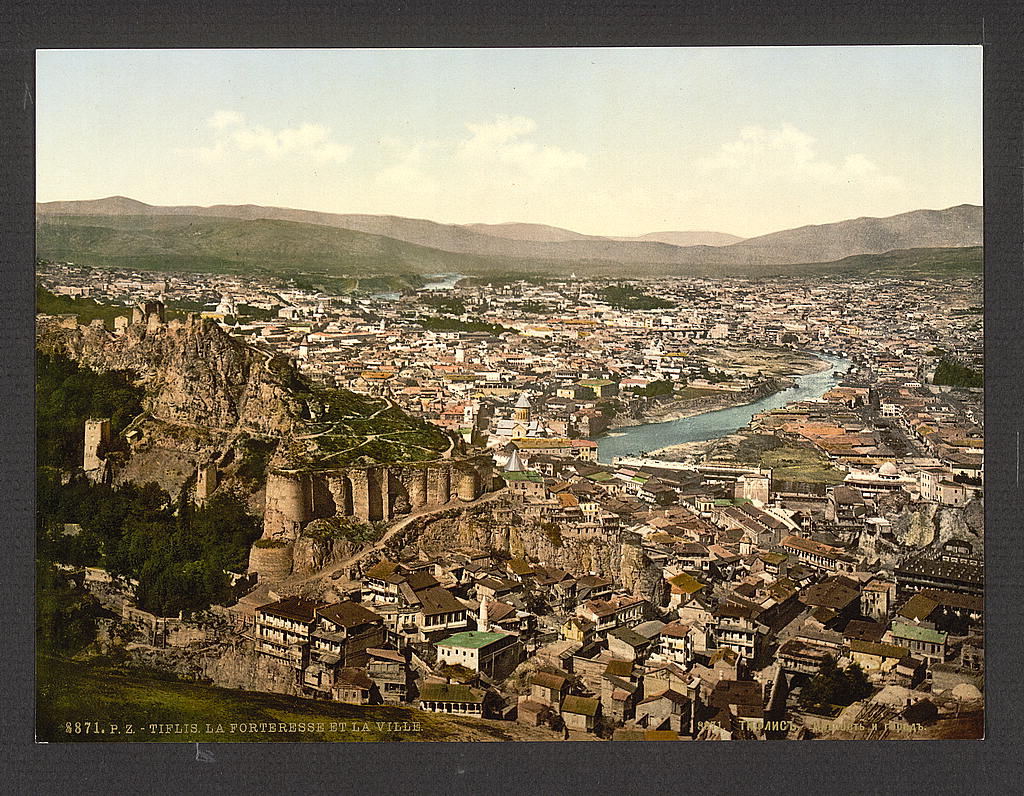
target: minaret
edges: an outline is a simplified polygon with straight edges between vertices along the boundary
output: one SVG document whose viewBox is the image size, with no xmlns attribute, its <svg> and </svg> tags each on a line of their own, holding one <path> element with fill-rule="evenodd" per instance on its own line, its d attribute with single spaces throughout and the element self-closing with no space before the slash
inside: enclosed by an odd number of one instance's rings
<svg viewBox="0 0 1024 796">
<path fill-rule="evenodd" d="M 529 423 L 531 414 L 531 405 L 525 393 L 521 393 L 514 407 L 514 419 L 521 422 Z"/>
</svg>

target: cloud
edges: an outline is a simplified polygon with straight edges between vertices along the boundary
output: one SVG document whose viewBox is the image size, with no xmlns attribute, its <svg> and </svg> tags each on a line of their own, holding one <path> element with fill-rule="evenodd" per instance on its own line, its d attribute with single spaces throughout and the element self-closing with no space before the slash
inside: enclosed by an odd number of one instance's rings
<svg viewBox="0 0 1024 796">
<path fill-rule="evenodd" d="M 374 179 L 376 184 L 384 189 L 401 190 L 407 197 L 411 194 L 421 198 L 435 199 L 441 190 L 441 183 L 429 173 L 431 162 L 430 157 L 438 152 L 441 145 L 435 141 L 424 141 L 407 145 L 398 139 L 384 138 L 380 143 L 389 155 L 390 163 L 375 174 Z"/>
<path fill-rule="evenodd" d="M 274 160 L 293 155 L 324 162 L 344 162 L 352 155 L 352 147 L 333 141 L 330 128 L 320 124 L 304 123 L 297 127 L 274 130 L 249 123 L 242 114 L 231 110 L 219 110 L 208 121 L 208 126 L 214 130 L 214 140 L 211 145 L 202 147 L 196 151 L 203 162 L 212 163 L 222 161 L 233 151 L 266 157 Z"/>
<path fill-rule="evenodd" d="M 245 117 L 241 114 L 235 111 L 227 110 L 220 110 L 215 113 L 214 116 L 209 119 L 208 124 L 216 129 L 223 129 L 231 126 L 242 125 L 245 121 Z"/>
<path fill-rule="evenodd" d="M 471 136 L 458 144 L 457 153 L 460 159 L 482 168 L 501 168 L 513 177 L 517 174 L 537 179 L 546 179 L 584 168 L 588 160 L 584 154 L 550 145 L 540 145 L 526 137 L 537 131 L 537 124 L 534 120 L 520 116 L 511 117 L 499 116 L 491 123 L 465 123 Z"/>
<path fill-rule="evenodd" d="M 861 153 L 849 154 L 840 161 L 832 162 L 819 157 L 814 137 L 787 123 L 778 128 L 772 129 L 761 126 L 748 126 L 741 129 L 736 140 L 723 144 L 714 155 L 698 159 L 695 163 L 697 169 L 707 175 L 733 172 L 745 175 L 752 181 L 775 179 L 794 182 L 811 182 L 822 185 L 862 184 L 877 188 L 900 188 L 900 182 L 896 177 L 883 173 L 876 164 Z"/>
</svg>

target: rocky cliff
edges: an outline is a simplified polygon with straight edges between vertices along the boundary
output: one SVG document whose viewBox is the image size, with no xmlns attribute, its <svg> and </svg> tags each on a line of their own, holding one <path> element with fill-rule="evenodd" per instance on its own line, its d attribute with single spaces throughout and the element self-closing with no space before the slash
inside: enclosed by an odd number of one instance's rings
<svg viewBox="0 0 1024 796">
<path fill-rule="evenodd" d="M 188 484 L 201 465 L 209 479 L 204 485 L 207 494 L 224 482 L 248 496 L 263 490 L 268 467 L 298 468 L 304 471 L 381 463 L 430 461 L 459 451 L 459 443 L 437 427 L 407 415 L 392 402 L 317 385 L 300 376 L 287 357 L 246 344 L 227 333 L 216 322 L 193 315 L 184 321 L 163 322 L 163 304 L 149 301 L 133 311 L 133 321 L 110 333 L 100 325 L 79 326 L 74 318 L 41 316 L 37 320 L 37 349 L 63 355 L 95 370 L 129 370 L 145 390 L 144 413 L 124 431 L 132 451 L 125 461 L 117 463 L 115 481 L 154 481 L 173 495 Z"/>
<path fill-rule="evenodd" d="M 216 322 L 193 315 L 183 322 L 161 324 L 135 322 L 116 334 L 97 326 L 66 326 L 55 320 L 40 318 L 37 327 L 37 346 L 40 350 L 63 354 L 98 371 L 121 369 L 134 371 L 146 388 L 145 409 L 155 418 L 177 425 L 220 431 L 244 431 L 277 437 L 291 430 L 304 412 L 300 383 L 286 358 L 263 352 L 228 335 Z"/>
<path fill-rule="evenodd" d="M 865 530 L 858 539 L 861 550 L 870 553 L 874 560 L 882 566 L 893 567 L 909 555 L 924 552 L 938 553 L 943 544 L 953 539 L 969 542 L 978 556 L 984 554 L 984 509 L 982 500 L 973 500 L 962 507 L 942 506 L 936 503 L 912 501 L 907 493 L 895 492 L 880 498 L 879 513 L 891 522 L 891 536 L 879 538 Z"/>
<path fill-rule="evenodd" d="M 517 520 L 500 524 L 493 519 L 494 503 L 467 510 L 426 517 L 409 524 L 400 536 L 393 539 L 382 554 L 394 558 L 418 554 L 428 557 L 453 549 L 466 548 L 492 551 L 563 569 L 576 575 L 593 573 L 614 579 L 634 594 L 656 599 L 661 583 L 661 572 L 647 558 L 641 548 L 639 538 L 629 532 L 616 535 L 609 540 L 593 538 L 561 538 L 533 522 Z"/>
<path fill-rule="evenodd" d="M 971 542 L 979 552 L 983 543 L 984 517 L 982 502 L 975 499 L 961 509 L 931 503 L 909 504 L 890 518 L 894 536 L 903 546 L 913 548 L 938 548 L 950 539 L 959 539 Z"/>
</svg>

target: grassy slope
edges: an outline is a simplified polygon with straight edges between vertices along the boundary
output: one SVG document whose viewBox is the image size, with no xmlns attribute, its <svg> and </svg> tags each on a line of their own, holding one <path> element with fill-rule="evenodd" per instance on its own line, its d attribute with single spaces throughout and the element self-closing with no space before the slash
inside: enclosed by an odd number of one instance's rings
<svg viewBox="0 0 1024 796">
<path fill-rule="evenodd" d="M 731 458 L 738 463 L 772 469 L 773 479 L 835 484 L 843 482 L 846 472 L 832 466 L 828 458 L 809 444 L 793 444 L 771 434 L 757 433 L 742 434 L 738 443 L 734 445 L 728 453 L 721 451 L 723 458 Z"/>
<path fill-rule="evenodd" d="M 38 667 L 37 740 L 53 742 L 110 741 L 184 742 L 253 741 L 423 741 L 550 740 L 559 737 L 545 730 L 531 729 L 513 723 L 446 716 L 404 707 L 362 706 L 227 689 L 214 686 L 158 679 L 144 674 L 125 675 L 95 663 L 41 657 Z M 313 723 L 309 732 L 242 732 L 236 725 L 254 723 Z M 158 733 L 151 730 L 150 724 L 197 725 L 196 731 Z M 385 722 L 419 722 L 420 730 L 387 727 Z M 106 730 L 105 734 L 86 732 L 85 721 Z M 110 725 L 118 725 L 119 733 L 111 733 Z M 131 724 L 135 732 L 127 735 L 126 725 Z"/>
<path fill-rule="evenodd" d="M 221 273 L 229 272 L 339 275 L 364 274 L 429 273 L 448 270 L 485 271 L 494 265 L 486 258 L 444 252 L 381 236 L 337 228 L 286 221 L 262 220 L 244 221 L 229 219 L 180 216 L 66 217 L 43 219 L 37 225 L 37 256 L 47 259 L 68 259 L 85 265 Z"/>
<path fill-rule="evenodd" d="M 68 260 L 94 266 L 221 273 L 310 274 L 334 275 L 456 272 L 499 277 L 512 272 L 565 275 L 566 262 L 458 254 L 363 232 L 299 222 L 268 220 L 243 220 L 190 216 L 41 216 L 37 225 L 37 255 L 47 259 Z M 919 277 L 939 277 L 982 272 L 982 248 L 975 247 L 960 249 L 910 249 L 878 255 L 858 255 L 829 263 L 747 266 L 642 264 L 605 261 L 572 261 L 572 269 L 581 274 L 620 278 L 626 265 L 638 278 L 673 275 L 740 276 L 771 278 L 828 274 Z"/>
</svg>

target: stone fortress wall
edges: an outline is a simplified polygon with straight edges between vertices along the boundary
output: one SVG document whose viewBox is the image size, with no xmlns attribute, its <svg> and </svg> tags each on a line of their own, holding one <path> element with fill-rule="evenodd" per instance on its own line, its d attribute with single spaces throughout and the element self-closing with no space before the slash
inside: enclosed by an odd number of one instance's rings
<svg viewBox="0 0 1024 796">
<path fill-rule="evenodd" d="M 443 506 L 453 500 L 469 503 L 492 489 L 493 461 L 488 453 L 474 456 L 414 464 L 365 466 L 323 471 L 271 470 L 267 478 L 263 537 L 250 549 L 249 572 L 256 572 L 261 582 L 280 582 L 292 571 L 293 550 L 305 527 L 315 520 L 349 516 L 364 522 L 387 521 L 425 509 Z"/>
<path fill-rule="evenodd" d="M 427 507 L 440 506 L 455 498 L 465 502 L 473 501 L 491 488 L 493 463 L 489 454 L 414 464 L 379 465 L 307 472 L 282 469 L 271 470 L 267 479 L 263 538 L 294 540 L 308 523 L 316 519 L 339 517 L 353 517 L 364 522 L 392 519 Z"/>
<path fill-rule="evenodd" d="M 163 422 L 231 431 L 266 432 L 283 439 L 292 431 L 299 411 L 284 378 L 271 367 L 273 356 L 235 340 L 213 323 L 191 314 L 185 322 L 167 320 L 162 301 L 144 301 L 131 310 L 131 322 L 120 318 L 112 334 L 99 325 L 81 327 L 74 316 L 41 320 L 37 325 L 37 342 L 46 350 L 56 350 L 97 369 L 125 368 L 137 371 L 160 388 L 146 400 L 147 413 Z M 381 464 L 311 472 L 274 467 L 267 473 L 263 545 L 252 547 L 249 568 L 264 580 L 279 580 L 291 570 L 291 551 L 306 525 L 317 519 L 351 517 L 363 522 L 388 521 L 429 507 L 442 506 L 454 499 L 470 503 L 492 488 L 493 461 L 488 453 L 407 464 Z M 95 419 L 86 423 L 84 468 L 94 480 L 109 479 L 110 468 L 103 455 L 110 435 L 109 419 Z M 218 470 L 208 451 L 187 466 L 196 475 L 195 500 L 199 506 L 211 498 L 218 486 Z"/>
</svg>

